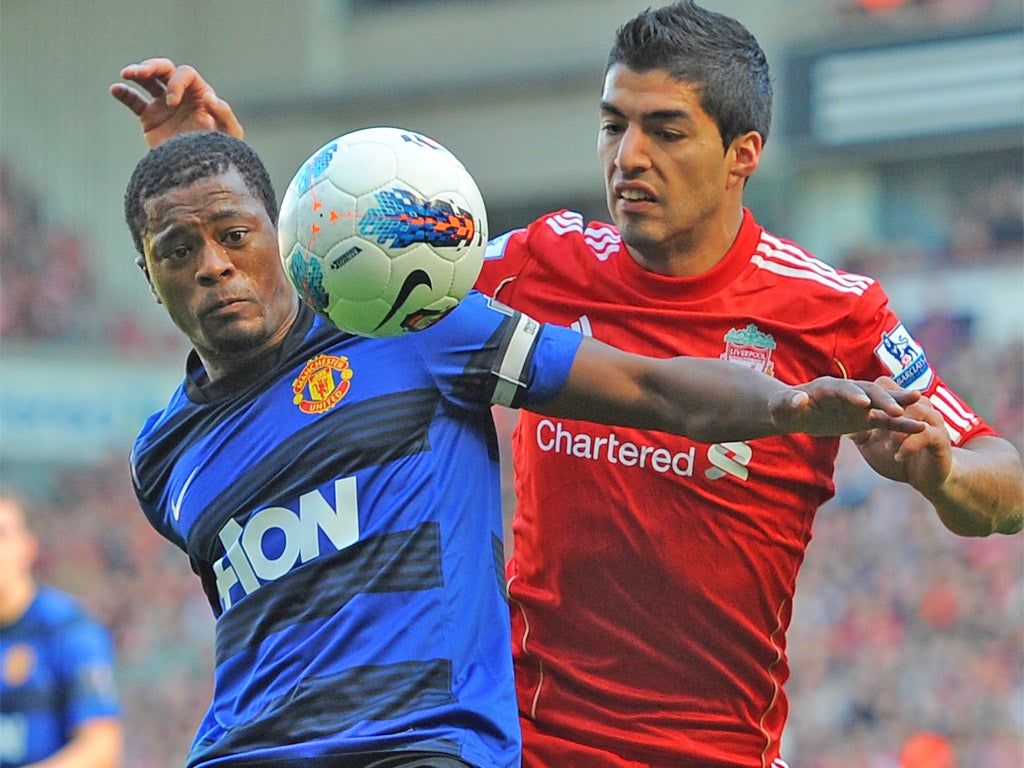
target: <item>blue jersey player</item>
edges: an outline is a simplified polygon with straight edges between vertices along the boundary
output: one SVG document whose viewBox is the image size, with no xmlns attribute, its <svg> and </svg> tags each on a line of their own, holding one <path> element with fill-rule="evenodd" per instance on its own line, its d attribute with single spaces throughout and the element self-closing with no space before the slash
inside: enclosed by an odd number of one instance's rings
<svg viewBox="0 0 1024 768">
<path fill-rule="evenodd" d="M 52 767 L 113 768 L 119 764 L 122 748 L 121 706 L 116 685 L 113 646 L 109 633 L 69 594 L 36 582 L 31 570 L 40 544 L 28 524 L 26 507 L 19 495 L 6 489 L 0 492 L 0 768 L 34 765 L 41 761 Z"/>
<path fill-rule="evenodd" d="M 493 404 L 530 408 L 545 414 L 664 429 L 715 442 L 795 431 L 835 434 L 877 426 L 917 432 L 921 425 L 900 415 L 917 395 L 828 377 L 794 388 L 721 360 L 654 360 L 625 354 L 564 328 L 545 326 L 473 293 L 445 319 L 426 330 L 395 339 L 371 339 L 344 334 L 302 305 L 283 272 L 276 244 L 276 199 L 263 163 L 244 142 L 221 133 L 202 131 L 177 135 L 151 150 L 135 168 L 125 196 L 126 219 L 140 254 L 138 262 L 156 298 L 193 345 L 184 380 L 163 410 L 146 421 L 130 459 L 139 502 L 153 526 L 187 553 L 217 617 L 215 691 L 188 758 L 188 766 L 506 767 L 519 765 L 519 735 L 510 656 L 509 616 L 503 581 L 498 453 L 490 409 Z"/>
</svg>

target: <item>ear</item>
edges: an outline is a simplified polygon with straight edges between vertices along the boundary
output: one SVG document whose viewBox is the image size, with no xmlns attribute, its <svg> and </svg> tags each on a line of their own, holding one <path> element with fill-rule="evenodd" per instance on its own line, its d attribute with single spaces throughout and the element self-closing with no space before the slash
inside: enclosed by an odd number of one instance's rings
<svg viewBox="0 0 1024 768">
<path fill-rule="evenodd" d="M 758 167 L 763 147 L 763 139 L 759 132 L 751 131 L 736 137 L 729 149 L 729 154 L 731 158 L 730 177 L 730 184 L 737 182 L 743 186 Z"/>
<path fill-rule="evenodd" d="M 157 293 L 149 272 L 144 256 L 138 255 L 135 259 L 135 263 L 143 273 L 149 286 L 151 292 L 158 304 L 162 304 L 162 301 Z"/>
</svg>

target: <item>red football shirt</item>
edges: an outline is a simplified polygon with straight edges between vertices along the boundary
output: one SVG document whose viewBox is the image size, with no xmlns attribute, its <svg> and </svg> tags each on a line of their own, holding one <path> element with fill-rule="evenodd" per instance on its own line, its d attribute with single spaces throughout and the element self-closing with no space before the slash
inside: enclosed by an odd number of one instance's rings
<svg viewBox="0 0 1024 768">
<path fill-rule="evenodd" d="M 785 633 L 790 621 L 795 584 L 817 508 L 830 497 L 838 439 L 799 436 L 710 445 L 661 433 L 549 418 L 522 411 L 512 439 L 518 505 L 513 523 L 514 553 L 508 565 L 517 682 L 526 768 L 622 768 L 626 766 L 770 766 L 779 759 L 779 742 L 789 707 L 782 687 L 789 676 Z M 655 357 L 682 355 L 727 359 L 795 384 L 826 374 L 867 380 L 888 374 L 904 386 L 923 389 L 945 416 L 957 445 L 979 434 L 995 434 L 932 372 L 921 349 L 888 306 L 886 295 L 874 279 L 840 272 L 760 228 L 748 211 L 732 249 L 713 270 L 697 278 L 669 278 L 641 269 L 625 251 L 615 226 L 584 222 L 579 214 L 561 211 L 492 241 L 477 288 L 542 321 L 570 325 L 613 346 Z"/>
</svg>

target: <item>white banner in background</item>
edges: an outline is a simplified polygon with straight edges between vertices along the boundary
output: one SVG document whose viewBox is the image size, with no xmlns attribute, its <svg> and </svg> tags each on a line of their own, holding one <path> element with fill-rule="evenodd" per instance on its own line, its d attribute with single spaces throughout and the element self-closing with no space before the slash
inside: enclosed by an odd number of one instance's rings
<svg viewBox="0 0 1024 768">
<path fill-rule="evenodd" d="M 0 456 L 3 460 L 83 464 L 100 462 L 121 455 L 126 461 L 134 439 L 147 416 L 164 406 L 182 377 L 184 366 L 138 365 L 115 359 L 95 360 L 70 359 L 65 355 L 12 357 L 5 353 L 0 368 Z"/>
</svg>

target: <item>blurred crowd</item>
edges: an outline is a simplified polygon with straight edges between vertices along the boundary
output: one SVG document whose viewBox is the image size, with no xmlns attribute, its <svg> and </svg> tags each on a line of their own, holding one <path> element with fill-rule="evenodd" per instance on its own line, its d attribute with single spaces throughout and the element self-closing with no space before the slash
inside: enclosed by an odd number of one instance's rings
<svg viewBox="0 0 1024 768">
<path fill-rule="evenodd" d="M 0 163 L 0 337 L 7 339 L 46 339 L 63 340 L 82 336 L 81 320 L 95 298 L 93 264 L 85 241 L 67 228 L 46 222 L 40 198 L 8 163 Z"/>
<path fill-rule="evenodd" d="M 955 538 L 942 527 L 926 502 L 899 484 L 879 479 L 866 467 L 850 443 L 844 442 L 837 496 L 819 512 L 810 549 L 798 581 L 789 651 L 793 673 L 788 687 L 792 708 L 783 750 L 791 764 L 803 768 L 897 768 L 899 753 L 915 735 L 929 732 L 941 736 L 961 767 L 1014 768 L 1024 759 L 1024 541 L 1020 536 L 973 539 Z"/>
<path fill-rule="evenodd" d="M 798 587 L 789 650 L 793 674 L 788 686 L 792 708 L 783 753 L 798 768 L 898 768 L 903 749 L 948 749 L 959 767 L 1020 768 L 1024 754 L 1024 536 L 961 540 L 945 531 L 924 502 L 904 487 L 874 476 L 846 441 L 838 463 L 837 496 L 821 510 Z M 126 714 L 126 768 L 180 766 L 212 691 L 213 618 L 186 556 L 156 535 L 146 522 L 132 495 L 125 452 L 96 467 L 56 469 L 36 490 L 46 533 L 39 576 L 79 596 L 114 631 Z M 0 339 L 90 341 L 90 333 L 115 350 L 147 343 L 131 320 L 110 316 L 110 327 L 86 329 L 80 321 L 97 296 L 89 246 L 74 234 L 47 222 L 30 187 L 5 166 L 0 171 Z M 913 328 L 947 381 L 1020 449 L 1024 448 L 1024 348 L 1021 337 L 993 346 L 974 338 L 971 318 L 934 314 Z M 1023 232 L 1019 186 L 1001 190 L 995 185 L 963 207 L 955 251 L 968 260 L 993 247 L 1019 255 Z M 507 441 L 511 412 L 495 411 L 501 433 Z M 506 509 L 512 506 L 511 481 L 506 478 Z"/>
<path fill-rule="evenodd" d="M 39 578 L 77 595 L 113 633 L 125 712 L 125 768 L 169 768 L 182 765 L 193 735 L 212 693 L 212 654 L 214 625 L 211 610 L 185 555 L 156 534 L 141 513 L 131 489 L 126 447 L 124 455 L 88 469 L 59 469 L 45 490 L 34 493 L 38 530 L 45 532 L 38 567 Z"/>
<path fill-rule="evenodd" d="M 7 160 L 0 158 L 0 340 L 99 344 L 106 351 L 119 351 L 149 357 L 181 348 L 181 343 L 173 329 L 156 333 L 145 327 L 130 306 L 101 306 L 97 286 L 99 269 L 91 241 L 63 222 L 54 220 L 37 185 Z M 123 279 L 142 280 L 126 256 Z"/>
</svg>

